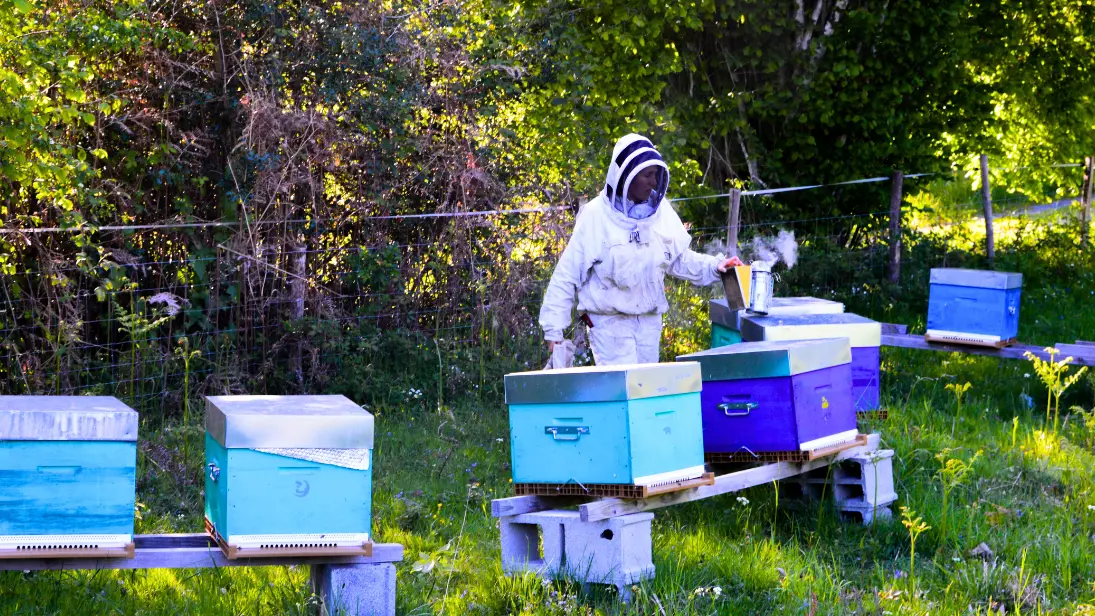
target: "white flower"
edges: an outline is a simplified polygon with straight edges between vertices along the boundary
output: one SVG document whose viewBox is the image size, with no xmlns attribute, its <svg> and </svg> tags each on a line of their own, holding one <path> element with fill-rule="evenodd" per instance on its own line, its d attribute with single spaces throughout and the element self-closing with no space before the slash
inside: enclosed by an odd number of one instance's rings
<svg viewBox="0 0 1095 616">
<path fill-rule="evenodd" d="M 713 594 L 717 597 L 721 596 L 722 591 L 721 587 L 717 586 L 712 589 Z"/>
<path fill-rule="evenodd" d="M 1030 378 L 1030 373 L 1024 373 L 1024 378 Z"/>
<path fill-rule="evenodd" d="M 1095 505 L 1088 505 L 1088 510 L 1095 511 Z"/>
<path fill-rule="evenodd" d="M 736 498 L 737 502 L 743 506 L 748 506 L 750 501 L 745 497 L 744 496 L 740 496 Z"/>
</svg>

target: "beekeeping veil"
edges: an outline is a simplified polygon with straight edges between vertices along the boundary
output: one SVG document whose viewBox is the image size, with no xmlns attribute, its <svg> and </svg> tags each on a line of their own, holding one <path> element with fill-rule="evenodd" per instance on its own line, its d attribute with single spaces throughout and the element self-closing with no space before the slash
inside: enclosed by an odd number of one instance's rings
<svg viewBox="0 0 1095 616">
<path fill-rule="evenodd" d="M 669 170 L 661 156 L 648 139 L 636 134 L 629 134 L 618 141 L 614 147 L 605 187 L 605 196 L 614 209 L 635 220 L 648 218 L 655 213 L 666 193 L 669 181 Z M 631 201 L 627 196 L 632 181 L 637 175 L 649 167 L 656 167 L 658 176 L 655 188 L 647 199 L 638 203 Z"/>
</svg>

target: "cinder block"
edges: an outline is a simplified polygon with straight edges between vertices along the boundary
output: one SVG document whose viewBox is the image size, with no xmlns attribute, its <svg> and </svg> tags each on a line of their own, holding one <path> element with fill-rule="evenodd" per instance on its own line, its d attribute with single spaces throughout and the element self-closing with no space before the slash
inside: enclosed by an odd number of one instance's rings
<svg viewBox="0 0 1095 616">
<path fill-rule="evenodd" d="M 552 572 L 557 571 L 563 564 L 564 547 L 563 543 L 564 531 L 563 526 L 570 518 L 561 511 L 549 511 L 500 518 L 500 528 L 502 560 L 503 571 L 508 575 L 523 573 L 527 571 L 550 577 Z"/>
<path fill-rule="evenodd" d="M 842 506 L 840 509 L 841 516 L 847 519 L 858 521 L 865 525 L 869 525 L 875 518 L 883 520 L 892 518 L 892 512 L 889 505 L 880 505 L 878 506 Z"/>
<path fill-rule="evenodd" d="M 834 500 L 838 503 L 845 503 L 872 506 L 888 504 L 897 499 L 894 489 L 892 460 L 893 450 L 877 450 L 852 457 L 842 462 L 833 469 L 833 488 Z"/>
<path fill-rule="evenodd" d="M 500 522 L 503 568 L 507 576 L 530 571 L 547 578 L 570 578 L 585 584 L 609 584 L 617 587 L 624 602 L 630 598 L 629 586 L 653 577 L 655 572 L 652 559 L 651 521 L 655 515 L 649 513 L 637 513 L 601 521 L 582 522 L 577 511 L 546 511 L 502 518 Z"/>
<path fill-rule="evenodd" d="M 394 564 L 388 563 L 362 565 L 312 565 L 311 570 L 311 582 L 313 590 L 320 598 L 322 616 L 394 616 L 396 612 L 396 572 Z"/>
<path fill-rule="evenodd" d="M 577 512 L 573 512 L 576 520 L 566 526 L 564 568 L 567 574 L 588 583 L 614 584 L 622 591 L 624 587 L 653 577 L 651 526 L 653 513 L 640 513 L 594 522 L 581 522 L 577 517 Z"/>
</svg>

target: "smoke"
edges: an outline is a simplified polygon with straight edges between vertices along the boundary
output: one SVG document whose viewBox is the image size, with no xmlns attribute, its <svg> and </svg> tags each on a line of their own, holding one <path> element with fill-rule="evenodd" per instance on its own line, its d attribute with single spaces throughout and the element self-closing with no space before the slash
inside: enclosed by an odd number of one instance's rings
<svg viewBox="0 0 1095 616">
<path fill-rule="evenodd" d="M 798 255 L 798 246 L 793 231 L 780 231 L 775 238 L 758 236 L 752 239 L 749 253 L 752 261 L 764 261 L 773 266 L 778 262 L 783 262 L 789 270 L 797 263 Z"/>
<path fill-rule="evenodd" d="M 789 270 L 797 263 L 798 255 L 798 244 L 793 231 L 780 231 L 776 237 L 764 237 L 758 236 L 743 247 L 742 258 L 746 263 L 753 261 L 764 261 L 773 266 L 778 262 L 783 262 Z M 728 244 L 724 239 L 713 239 L 704 246 L 704 252 L 709 255 L 714 255 L 718 254 L 729 255 Z"/>
</svg>

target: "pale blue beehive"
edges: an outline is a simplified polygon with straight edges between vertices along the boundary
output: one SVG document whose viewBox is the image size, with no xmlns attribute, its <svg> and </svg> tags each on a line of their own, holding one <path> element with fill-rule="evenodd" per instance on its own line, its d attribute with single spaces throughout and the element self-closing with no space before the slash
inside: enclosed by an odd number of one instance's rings
<svg viewBox="0 0 1095 616">
<path fill-rule="evenodd" d="M 137 413 L 114 397 L 70 396 L 0 396 L 0 556 L 26 556 L 28 551 L 47 554 L 52 550 L 67 550 L 69 556 L 78 556 L 81 550 L 98 551 L 123 549 L 131 544 L 134 527 Z"/>
<path fill-rule="evenodd" d="M 1017 338 L 1022 281 L 1022 274 L 1016 273 L 950 268 L 933 268 L 930 274 L 930 291 L 927 324 L 927 337 L 935 339 L 963 343 L 990 344 L 1006 343 Z"/>
<path fill-rule="evenodd" d="M 575 368 L 510 374 L 505 377 L 506 400 L 509 407 L 513 483 L 554 484 L 618 484 L 652 486 L 702 476 L 704 467 L 700 395 L 701 383 L 699 363 L 691 362 L 667 364 Z"/>
<path fill-rule="evenodd" d="M 205 515 L 212 532 L 226 544 L 239 551 L 287 548 L 354 548 L 370 543 L 371 515 L 371 460 L 374 437 L 373 415 L 343 396 L 288 396 L 244 395 L 206 397 L 206 420 Z"/>
</svg>

